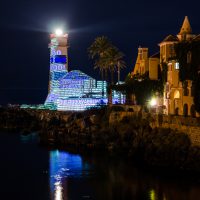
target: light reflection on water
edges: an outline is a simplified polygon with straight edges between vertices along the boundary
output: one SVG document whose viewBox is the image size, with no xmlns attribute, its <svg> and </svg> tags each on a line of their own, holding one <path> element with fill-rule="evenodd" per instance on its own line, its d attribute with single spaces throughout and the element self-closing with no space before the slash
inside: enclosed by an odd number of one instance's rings
<svg viewBox="0 0 200 200">
<path fill-rule="evenodd" d="M 20 139 L 21 143 L 26 144 L 34 143 L 38 143 L 38 139 L 39 141 L 37 133 L 30 133 L 32 134 L 25 135 L 21 134 L 20 137 Z"/>
<path fill-rule="evenodd" d="M 18 145 L 17 140 L 7 139 L 8 135 L 5 135 L 5 139 L 1 138 L 0 143 L 0 148 L 1 152 L 6 151 L 6 153 L 1 155 L 1 163 L 2 171 L 8 173 L 3 173 L 2 180 L 7 180 L 7 174 L 12 177 L 12 181 L 7 181 L 7 184 L 3 184 L 0 188 L 8 194 L 5 185 L 9 185 L 13 180 L 17 180 L 17 184 L 15 184 L 15 190 L 21 191 L 21 186 L 19 189 L 17 185 L 23 184 L 23 188 L 22 193 L 29 191 L 29 184 L 39 181 L 40 179 L 41 183 L 37 184 L 30 187 L 31 197 L 26 199 L 34 200 L 39 198 L 32 197 L 32 188 L 37 188 L 36 197 L 41 196 L 41 191 L 44 191 L 49 182 L 50 191 L 46 191 L 50 198 L 41 198 L 41 199 L 64 200 L 88 199 L 103 200 L 101 199 L 110 200 L 127 200 L 131 199 L 142 200 L 195 200 L 199 199 L 200 193 L 200 181 L 195 183 L 189 182 L 183 177 L 177 176 L 166 171 L 160 172 L 152 172 L 144 170 L 134 166 L 134 163 L 130 163 L 120 157 L 115 159 L 107 156 L 85 156 L 74 154 L 68 152 L 55 150 L 51 151 L 47 154 L 48 149 L 41 149 L 36 146 L 37 136 L 34 134 L 26 136 L 20 135 L 20 144 L 31 144 L 29 145 Z M 31 177 L 28 175 L 24 185 L 23 178 L 25 173 L 34 175 Z M 10 152 L 6 150 L 8 147 L 16 150 Z M 13 160 L 12 164 L 8 162 L 8 158 L 12 158 Z M 16 172 L 12 170 L 14 165 L 16 169 Z M 21 173 L 20 180 L 17 176 Z M 41 171 L 45 172 L 41 177 Z M 44 184 L 45 178 L 48 178 Z M 47 167 L 41 167 L 46 165 L 47 162 Z M 8 199 L 16 199 L 14 198 L 5 198 Z M 27 154 L 31 156 L 23 156 Z M 49 170 L 49 174 L 45 173 Z M 0 196 L 0 199 L 5 199 Z M 30 171 L 29 173 L 25 171 Z"/>
<path fill-rule="evenodd" d="M 68 194 L 67 193 L 67 178 L 81 178 L 84 173 L 84 177 L 86 176 L 89 171 L 88 165 L 84 164 L 83 164 L 81 156 L 62 151 L 54 150 L 50 152 L 50 167 L 49 172 L 51 196 L 52 199 L 59 200 L 67 199 Z"/>
<path fill-rule="evenodd" d="M 98 200 L 103 199 L 114 200 L 118 199 L 127 200 L 132 199 L 141 200 L 194 200 L 200 193 L 200 186 L 191 186 L 172 179 L 164 179 L 156 177 L 132 166 L 119 160 L 113 162 L 112 160 L 108 159 L 103 160 L 97 158 L 89 160 L 85 159 L 79 155 L 77 155 L 62 151 L 55 150 L 50 152 L 50 160 L 49 177 L 51 194 L 50 195 L 52 200 L 85 199 L 96 199 Z"/>
</svg>

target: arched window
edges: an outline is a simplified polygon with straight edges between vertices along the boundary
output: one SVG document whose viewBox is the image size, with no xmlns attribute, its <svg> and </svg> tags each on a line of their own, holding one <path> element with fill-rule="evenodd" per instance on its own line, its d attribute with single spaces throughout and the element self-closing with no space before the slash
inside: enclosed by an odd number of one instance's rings
<svg viewBox="0 0 200 200">
<path fill-rule="evenodd" d="M 174 99 L 179 99 L 180 97 L 180 92 L 177 90 L 175 90 L 174 95 Z"/>
</svg>

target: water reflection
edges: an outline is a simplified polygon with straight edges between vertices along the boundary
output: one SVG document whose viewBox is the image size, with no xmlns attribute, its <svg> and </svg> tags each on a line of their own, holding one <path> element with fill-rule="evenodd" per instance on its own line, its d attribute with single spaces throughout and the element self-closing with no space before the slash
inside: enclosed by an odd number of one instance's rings
<svg viewBox="0 0 200 200">
<path fill-rule="evenodd" d="M 98 200 L 102 199 L 115 200 L 120 199 L 125 200 L 129 199 L 144 200 L 190 200 L 197 199 L 200 194 L 200 187 L 198 184 L 192 185 L 186 181 L 179 181 L 173 178 L 173 175 L 169 178 L 165 176 L 164 177 L 160 176 L 155 173 L 153 174 L 137 168 L 132 163 L 128 163 L 120 159 L 105 158 L 91 157 L 87 157 L 87 158 L 61 151 L 50 151 L 50 177 L 49 175 L 50 181 L 51 199 L 59 200 L 72 199 L 93 199 Z"/>
<path fill-rule="evenodd" d="M 1 160 L 0 171 L 1 175 L 0 192 L 0 199 L 41 200 L 45 199 L 60 200 L 80 200 L 84 199 L 107 200 L 182 200 L 198 200 L 200 195 L 200 182 L 196 177 L 194 180 L 188 179 L 182 175 L 171 174 L 166 170 L 161 172 L 155 171 L 154 172 L 135 167 L 134 163 L 120 157 L 116 158 L 105 156 L 85 154 L 83 155 L 77 155 L 61 151 L 48 151 L 47 149 L 38 147 L 34 139 L 33 135 L 21 136 L 14 134 L 5 134 L 1 133 L 0 144 Z"/>
<path fill-rule="evenodd" d="M 55 151 L 50 151 L 50 167 L 49 171 L 50 175 L 50 185 L 51 195 L 52 199 L 58 200 L 62 200 L 67 199 L 68 195 L 68 190 L 67 192 L 68 184 L 68 178 L 72 178 L 74 179 L 81 178 L 83 174 L 87 174 L 86 170 L 87 171 L 89 170 L 88 165 L 83 165 L 82 160 L 82 158 L 78 155 L 71 154 L 63 151 L 53 150 Z"/>
<path fill-rule="evenodd" d="M 34 133 L 28 134 L 20 134 L 20 139 L 21 143 L 26 144 L 34 143 L 38 143 L 39 140 L 38 135 L 39 134 L 32 132 Z"/>
</svg>

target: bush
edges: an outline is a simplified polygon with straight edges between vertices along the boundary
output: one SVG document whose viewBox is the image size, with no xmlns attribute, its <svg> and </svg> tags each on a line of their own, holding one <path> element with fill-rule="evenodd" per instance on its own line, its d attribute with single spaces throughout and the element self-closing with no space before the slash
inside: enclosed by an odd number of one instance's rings
<svg viewBox="0 0 200 200">
<path fill-rule="evenodd" d="M 187 154 L 191 145 L 189 137 L 185 134 L 183 133 L 179 133 L 173 130 L 169 129 L 160 129 L 154 130 L 144 138 L 144 161 L 152 165 L 162 166 L 181 167 L 183 166 L 185 161 L 187 158 Z"/>
</svg>

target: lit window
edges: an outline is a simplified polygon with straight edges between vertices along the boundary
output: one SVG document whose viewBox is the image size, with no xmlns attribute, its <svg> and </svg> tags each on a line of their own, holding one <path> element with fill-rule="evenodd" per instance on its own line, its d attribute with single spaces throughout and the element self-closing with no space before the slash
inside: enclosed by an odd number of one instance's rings
<svg viewBox="0 0 200 200">
<path fill-rule="evenodd" d="M 179 99 L 180 97 L 180 93 L 177 89 L 174 93 L 174 99 Z"/>
<path fill-rule="evenodd" d="M 179 63 L 177 61 L 175 64 L 175 69 L 179 69 Z"/>
</svg>

